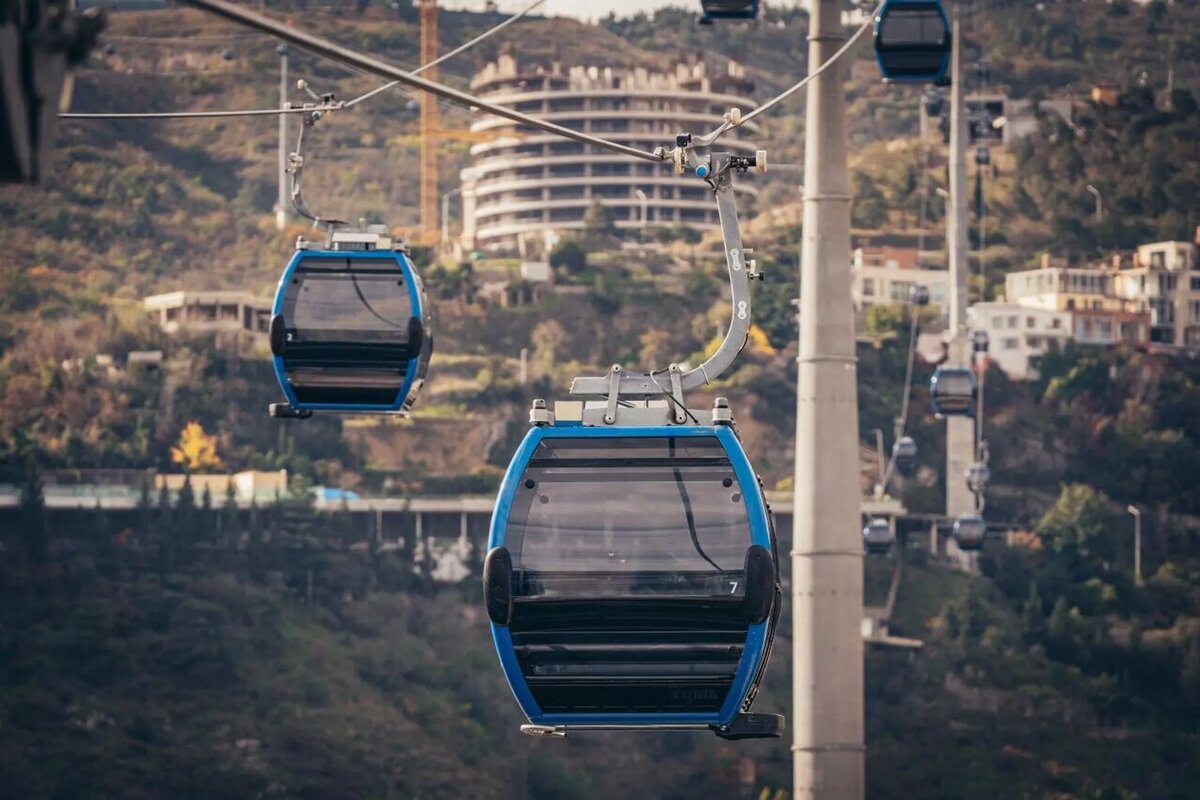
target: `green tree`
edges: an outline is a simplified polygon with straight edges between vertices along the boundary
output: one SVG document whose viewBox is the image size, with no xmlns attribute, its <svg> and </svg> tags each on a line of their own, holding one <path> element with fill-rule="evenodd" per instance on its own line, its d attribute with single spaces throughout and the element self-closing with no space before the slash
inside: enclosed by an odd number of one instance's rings
<svg viewBox="0 0 1200 800">
<path fill-rule="evenodd" d="M 1022 623 L 1025 635 L 1030 638 L 1038 639 L 1045 633 L 1045 620 L 1043 603 L 1036 581 L 1030 581 L 1029 594 L 1022 608 Z"/>
<path fill-rule="evenodd" d="M 583 240 L 592 250 L 612 249 L 618 246 L 620 241 L 620 233 L 612 210 L 597 200 L 586 211 L 583 220 Z"/>
<path fill-rule="evenodd" d="M 548 319 L 538 324 L 530 335 L 534 349 L 533 356 L 533 363 L 536 373 L 540 376 L 545 376 L 550 374 L 557 362 L 559 352 L 566 340 L 566 332 L 560 323 L 554 319 Z"/>
<path fill-rule="evenodd" d="M 549 263 L 552 268 L 566 273 L 571 276 L 577 276 L 587 268 L 587 251 L 576 241 L 568 239 L 562 241 L 553 248 L 549 256 Z"/>
<path fill-rule="evenodd" d="M 670 337 L 665 331 L 655 328 L 651 328 L 639 336 L 639 361 L 647 369 L 657 368 L 667 356 L 670 343 Z"/>
<path fill-rule="evenodd" d="M 1110 512 L 1111 502 L 1107 496 L 1093 488 L 1083 484 L 1070 484 L 1062 487 L 1059 497 L 1037 524 L 1036 531 L 1060 553 L 1086 560 L 1110 556 L 1113 549 L 1110 544 L 1112 520 Z"/>
</svg>

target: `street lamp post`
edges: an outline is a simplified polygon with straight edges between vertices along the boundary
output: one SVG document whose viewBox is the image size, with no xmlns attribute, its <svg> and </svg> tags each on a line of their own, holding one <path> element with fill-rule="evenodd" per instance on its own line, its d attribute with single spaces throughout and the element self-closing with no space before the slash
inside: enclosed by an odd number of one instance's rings
<svg viewBox="0 0 1200 800">
<path fill-rule="evenodd" d="M 1129 505 L 1127 508 L 1128 513 L 1132 515 L 1134 519 L 1134 575 L 1135 585 L 1139 586 L 1142 585 L 1141 554 L 1141 514 L 1140 509 L 1133 505 Z"/>
<path fill-rule="evenodd" d="M 287 136 L 288 132 L 287 115 L 280 112 L 278 122 L 278 191 L 275 212 L 277 229 L 282 231 L 286 227 L 288 220 L 288 192 L 287 181 L 288 153 Z M 275 50 L 280 58 L 280 108 L 287 108 L 288 82 L 288 49 L 286 43 L 280 43 Z"/>
<path fill-rule="evenodd" d="M 1097 223 L 1101 222 L 1103 218 L 1103 201 L 1101 193 L 1093 184 L 1087 184 L 1085 188 L 1095 199 L 1095 218 Z"/>
<path fill-rule="evenodd" d="M 648 206 L 648 198 L 644 191 L 640 189 L 635 189 L 635 195 L 640 204 L 640 226 L 643 238 L 647 224 Z"/>
</svg>

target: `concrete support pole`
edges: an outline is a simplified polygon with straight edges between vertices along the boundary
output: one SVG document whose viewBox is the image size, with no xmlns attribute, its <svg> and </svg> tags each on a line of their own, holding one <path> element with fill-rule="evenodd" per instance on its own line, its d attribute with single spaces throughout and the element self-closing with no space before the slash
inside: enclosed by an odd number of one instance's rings
<svg viewBox="0 0 1200 800">
<path fill-rule="evenodd" d="M 950 111 L 949 212 L 947 219 L 947 234 L 950 288 L 949 295 L 949 325 L 947 331 L 947 366 L 969 367 L 972 356 L 967 334 L 968 262 L 968 213 L 967 160 L 968 136 L 962 69 L 960 25 L 956 18 L 953 23 L 952 80 Z M 976 507 L 976 497 L 966 486 L 965 473 L 975 459 L 975 440 L 974 419 L 966 416 L 947 417 L 946 514 L 951 517 L 972 513 Z"/>
<path fill-rule="evenodd" d="M 825 800 L 861 800 L 864 794 L 862 591 L 861 496 L 858 469 L 858 422 L 855 345 L 851 300 L 849 198 L 844 120 L 844 65 L 833 67 L 812 82 L 808 90 L 803 223 L 792 568 L 793 648 L 793 798 Z M 844 41 L 839 0 L 813 0 L 809 36 L 809 69 L 827 61 Z"/>
</svg>

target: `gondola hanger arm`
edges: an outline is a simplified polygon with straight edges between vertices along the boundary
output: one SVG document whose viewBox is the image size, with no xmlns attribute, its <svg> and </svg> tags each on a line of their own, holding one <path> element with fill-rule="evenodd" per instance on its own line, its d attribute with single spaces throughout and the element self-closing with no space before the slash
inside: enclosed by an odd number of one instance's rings
<svg viewBox="0 0 1200 800">
<path fill-rule="evenodd" d="M 575 378 L 569 391 L 572 396 L 631 398 L 665 397 L 682 406 L 684 391 L 702 386 L 717 378 L 729 367 L 745 345 L 751 325 L 751 303 L 750 280 L 763 277 L 751 255 L 753 251 L 742 247 L 733 183 L 734 172 L 765 171 L 765 153 L 760 152 L 754 159 L 723 153 L 702 156 L 689 146 L 686 150 L 687 164 L 699 177 L 709 182 L 716 198 L 731 289 L 731 320 L 725 335 L 718 349 L 700 365 L 683 372 L 674 365 L 667 371 L 669 383 L 653 374 L 633 373 L 615 369 L 605 376 Z M 682 422 L 677 411 L 676 422 Z"/>
</svg>

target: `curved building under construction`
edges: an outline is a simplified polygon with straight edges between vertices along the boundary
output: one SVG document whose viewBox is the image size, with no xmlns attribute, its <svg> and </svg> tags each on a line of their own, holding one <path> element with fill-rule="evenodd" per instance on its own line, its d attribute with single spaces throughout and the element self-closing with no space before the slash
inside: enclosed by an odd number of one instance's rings
<svg viewBox="0 0 1200 800">
<path fill-rule="evenodd" d="M 566 231 L 581 229 L 587 209 L 597 203 L 608 208 L 618 228 L 689 226 L 701 230 L 718 228 L 717 212 L 709 188 L 692 174 L 676 175 L 668 164 L 634 163 L 628 158 L 549 134 L 534 132 L 491 114 L 480 114 L 472 124 L 472 132 L 487 139 L 472 146 L 473 166 L 462 171 L 463 247 L 493 251 L 545 251 Z M 656 73 L 641 69 L 573 67 L 564 71 L 560 66 L 521 68 L 513 56 L 502 56 L 472 79 L 471 92 L 491 101 L 584 132 L 648 151 L 673 143 L 678 132 L 708 132 L 730 107 L 753 108 L 752 85 L 735 62 L 717 76 L 704 62 L 677 65 L 672 73 Z M 752 136 L 758 126 L 750 123 L 721 137 L 722 148 L 753 157 Z M 748 180 L 741 180 L 737 190 L 752 195 L 757 191 Z"/>
</svg>

